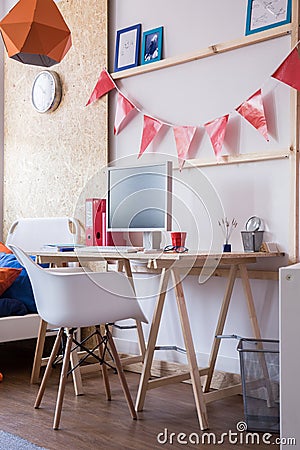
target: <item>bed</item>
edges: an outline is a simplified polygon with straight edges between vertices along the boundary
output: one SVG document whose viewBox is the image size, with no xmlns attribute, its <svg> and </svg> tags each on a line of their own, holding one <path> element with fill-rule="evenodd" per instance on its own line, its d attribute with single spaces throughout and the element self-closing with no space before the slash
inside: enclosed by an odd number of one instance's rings
<svg viewBox="0 0 300 450">
<path fill-rule="evenodd" d="M 7 237 L 6 244 L 9 248 L 9 244 L 14 244 L 29 252 L 41 249 L 44 245 L 61 243 L 65 244 L 78 243 L 80 239 L 80 225 L 78 221 L 71 217 L 52 217 L 50 218 L 21 218 L 15 221 L 11 226 Z M 38 314 L 34 313 L 16 316 L 0 317 L 0 343 L 19 340 L 29 339 L 38 337 L 40 324 L 40 318 Z"/>
</svg>

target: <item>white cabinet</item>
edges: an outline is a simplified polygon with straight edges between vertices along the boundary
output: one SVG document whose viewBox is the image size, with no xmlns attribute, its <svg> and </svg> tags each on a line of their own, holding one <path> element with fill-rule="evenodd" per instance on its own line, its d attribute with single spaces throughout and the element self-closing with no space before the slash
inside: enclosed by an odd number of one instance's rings
<svg viewBox="0 0 300 450">
<path fill-rule="evenodd" d="M 296 445 L 282 445 L 282 449 L 290 449 L 300 448 L 300 391 L 299 387 L 300 373 L 300 263 L 280 269 L 280 361 L 281 383 L 281 437 L 286 438 L 296 438 Z"/>
</svg>

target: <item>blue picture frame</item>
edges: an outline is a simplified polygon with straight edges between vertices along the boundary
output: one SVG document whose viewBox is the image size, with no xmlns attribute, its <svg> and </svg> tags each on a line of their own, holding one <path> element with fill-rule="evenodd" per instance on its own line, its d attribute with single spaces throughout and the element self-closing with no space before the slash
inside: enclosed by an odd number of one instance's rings
<svg viewBox="0 0 300 450">
<path fill-rule="evenodd" d="M 137 24 L 117 31 L 116 40 L 115 60 L 114 65 L 114 70 L 115 72 L 127 69 L 138 66 L 139 60 L 140 39 L 141 33 L 141 24 Z"/>
<path fill-rule="evenodd" d="M 163 29 L 163 26 L 150 30 L 143 32 L 142 49 L 141 63 L 142 65 L 146 64 L 161 60 L 162 56 Z"/>
<path fill-rule="evenodd" d="M 247 11 L 246 26 L 245 35 L 250 35 L 262 31 L 280 26 L 291 22 L 291 8 L 292 0 L 269 0 L 268 2 L 264 2 L 257 0 L 248 0 Z"/>
</svg>

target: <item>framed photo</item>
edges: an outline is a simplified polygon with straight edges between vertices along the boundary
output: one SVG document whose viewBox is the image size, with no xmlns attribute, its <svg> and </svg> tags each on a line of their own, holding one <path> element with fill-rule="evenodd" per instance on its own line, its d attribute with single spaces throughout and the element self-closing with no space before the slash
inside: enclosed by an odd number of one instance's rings
<svg viewBox="0 0 300 450">
<path fill-rule="evenodd" d="M 159 27 L 154 29 L 147 31 L 143 33 L 142 50 L 141 65 L 146 64 L 160 60 L 162 56 L 162 47 L 163 31 L 163 27 Z"/>
<path fill-rule="evenodd" d="M 245 34 L 247 35 L 262 31 L 271 28 L 286 24 L 291 22 L 291 6 L 292 0 L 248 0 L 247 13 L 246 25 L 246 29 Z"/>
<path fill-rule="evenodd" d="M 116 42 L 115 60 L 114 71 L 118 71 L 128 69 L 137 66 L 139 61 L 140 36 L 141 34 L 141 24 L 137 24 L 117 31 Z"/>
</svg>

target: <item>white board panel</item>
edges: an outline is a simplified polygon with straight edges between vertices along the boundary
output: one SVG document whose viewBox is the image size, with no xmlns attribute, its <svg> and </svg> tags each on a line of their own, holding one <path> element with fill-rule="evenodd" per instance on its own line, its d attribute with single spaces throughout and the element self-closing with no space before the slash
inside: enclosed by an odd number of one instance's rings
<svg viewBox="0 0 300 450">
<path fill-rule="evenodd" d="M 154 141 L 147 149 L 140 162 L 171 158 L 175 161 L 177 155 L 172 125 L 196 125 L 197 130 L 188 155 L 192 158 L 216 160 L 211 143 L 203 125 L 207 122 L 229 113 L 229 119 L 222 153 L 232 155 L 288 150 L 290 145 L 290 88 L 270 76 L 290 51 L 290 37 L 286 36 L 225 53 L 169 68 L 117 80 L 118 87 L 140 110 L 132 113 L 125 127 L 117 137 L 112 132 L 115 112 L 116 92 L 110 93 L 110 117 L 109 136 L 111 160 L 124 158 L 128 165 L 136 164 L 141 140 L 144 114 L 148 114 L 166 123 Z M 196 192 L 201 190 L 201 183 L 196 184 L 200 173 L 207 176 L 218 195 L 226 216 L 237 218 L 238 226 L 232 237 L 233 247 L 238 250 L 242 249 L 240 231 L 244 229 L 246 220 L 252 215 L 256 214 L 262 217 L 265 223 L 267 240 L 278 242 L 281 249 L 288 251 L 288 235 L 290 184 L 290 169 L 288 160 L 279 160 L 200 169 L 185 169 L 180 173 L 176 171 L 177 185 L 175 191 L 178 201 L 173 210 L 175 222 L 179 216 L 183 227 L 189 232 L 188 245 L 207 249 L 211 242 L 211 229 L 209 222 L 219 218 L 206 213 L 210 205 L 199 206 L 198 193 L 195 198 L 182 185 L 191 183 Z M 164 25 L 164 57 L 174 56 L 204 48 L 209 45 L 240 38 L 244 35 L 246 16 L 246 1 L 234 0 L 224 2 L 220 0 L 207 1 L 203 8 L 203 2 L 187 1 L 182 9 L 182 3 L 176 0 L 160 2 L 154 0 L 149 8 L 137 0 L 116 0 L 111 4 L 110 19 L 110 54 L 112 63 L 116 30 L 138 23 L 142 23 L 142 31 Z M 236 112 L 235 108 L 261 88 L 270 141 L 266 141 L 258 131 Z"/>
</svg>

